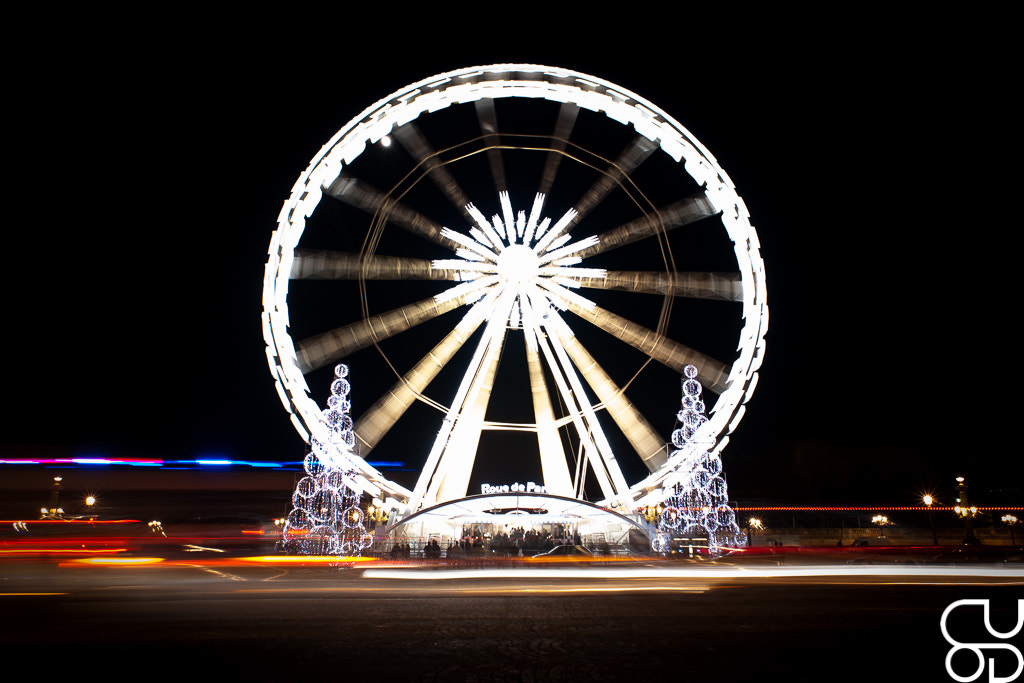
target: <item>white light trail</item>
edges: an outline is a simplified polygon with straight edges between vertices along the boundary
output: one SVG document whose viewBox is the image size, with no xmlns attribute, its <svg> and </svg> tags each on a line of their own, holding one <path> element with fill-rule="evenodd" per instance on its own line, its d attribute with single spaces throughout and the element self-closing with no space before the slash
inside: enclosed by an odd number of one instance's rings
<svg viewBox="0 0 1024 683">
<path fill-rule="evenodd" d="M 419 568 L 399 569 L 366 569 L 361 577 L 369 579 L 447 580 L 473 578 L 632 578 L 665 578 L 680 579 L 703 578 L 738 578 L 749 579 L 790 577 L 797 578 L 870 577 L 888 578 L 895 577 L 921 577 L 926 585 L 936 585 L 936 578 L 982 578 L 1005 579 L 1008 583 L 1019 584 L 1024 577 L 1024 568 L 932 567 L 915 565 L 871 566 L 858 565 L 756 566 L 727 565 L 704 569 L 644 567 L 636 568 L 602 568 L 598 567 L 581 569 L 560 568 L 542 569 L 434 569 L 424 570 Z"/>
</svg>

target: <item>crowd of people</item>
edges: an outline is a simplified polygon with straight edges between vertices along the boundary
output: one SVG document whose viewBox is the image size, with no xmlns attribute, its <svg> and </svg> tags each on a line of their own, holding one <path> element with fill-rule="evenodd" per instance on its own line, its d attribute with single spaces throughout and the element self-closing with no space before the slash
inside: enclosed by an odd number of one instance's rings
<svg viewBox="0 0 1024 683">
<path fill-rule="evenodd" d="M 570 535 L 567 529 L 560 525 L 556 525 L 553 533 L 547 529 L 536 530 L 532 529 L 527 530 L 522 527 L 517 527 L 508 532 L 502 531 L 495 534 L 488 539 L 488 546 L 491 551 L 510 555 L 534 554 L 548 551 L 559 545 L 580 544 L 580 538 L 578 533 Z"/>
<path fill-rule="evenodd" d="M 477 529 L 459 539 L 454 538 L 448 539 L 443 549 L 437 538 L 432 538 L 417 549 L 406 542 L 393 544 L 389 552 L 391 559 L 408 558 L 414 556 L 421 556 L 427 559 L 456 558 L 489 553 L 510 556 L 527 556 L 548 551 L 560 545 L 579 545 L 581 541 L 578 532 L 572 532 L 562 525 L 555 525 L 552 530 L 517 527 L 507 531 L 500 531 L 488 536 Z"/>
</svg>

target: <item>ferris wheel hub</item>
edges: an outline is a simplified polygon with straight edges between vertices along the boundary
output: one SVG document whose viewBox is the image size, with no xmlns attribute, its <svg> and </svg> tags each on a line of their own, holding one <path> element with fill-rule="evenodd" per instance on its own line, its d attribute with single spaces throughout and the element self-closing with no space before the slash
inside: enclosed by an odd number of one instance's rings
<svg viewBox="0 0 1024 683">
<path fill-rule="evenodd" d="M 528 284 L 538 276 L 539 259 L 532 249 L 524 245 L 518 244 L 513 244 L 502 251 L 497 262 L 498 273 L 502 278 L 511 284 Z"/>
</svg>

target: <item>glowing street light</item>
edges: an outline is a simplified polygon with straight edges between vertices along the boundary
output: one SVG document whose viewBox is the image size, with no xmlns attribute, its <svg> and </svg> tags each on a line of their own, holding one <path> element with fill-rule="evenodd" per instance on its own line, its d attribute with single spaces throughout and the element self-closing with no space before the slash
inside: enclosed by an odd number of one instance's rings
<svg viewBox="0 0 1024 683">
<path fill-rule="evenodd" d="M 929 522 L 933 538 L 933 544 L 938 545 L 937 533 L 935 529 L 933 515 L 931 506 L 935 502 L 933 496 L 926 494 L 923 497 L 923 504 L 927 507 Z"/>
<path fill-rule="evenodd" d="M 883 515 L 875 515 L 872 519 L 872 523 L 877 525 L 879 527 L 881 535 L 884 537 L 884 527 L 890 523 L 887 517 Z"/>
<path fill-rule="evenodd" d="M 747 519 L 747 545 L 752 546 L 752 538 L 754 529 L 763 531 L 764 527 L 761 519 L 754 517 L 752 517 Z"/>
<path fill-rule="evenodd" d="M 1019 521 L 1017 517 L 1010 514 L 1008 514 L 1001 517 L 1001 521 L 1005 523 L 1009 527 L 1011 538 L 1011 545 L 1016 547 L 1016 543 L 1014 533 L 1014 525 L 1018 523 Z"/>
<path fill-rule="evenodd" d="M 96 504 L 97 501 L 94 495 L 87 495 L 84 500 L 84 504 L 86 513 L 91 519 L 95 519 L 95 515 L 96 513 L 91 510 Z"/>
<path fill-rule="evenodd" d="M 53 477 L 53 482 L 51 486 L 51 494 L 49 503 L 46 508 L 42 508 L 41 512 L 43 518 L 53 518 L 58 519 L 63 517 L 64 511 L 60 504 L 60 495 L 62 488 L 62 484 L 63 478 L 59 475 Z"/>
<path fill-rule="evenodd" d="M 963 542 L 965 544 L 975 544 L 980 543 L 973 533 L 973 522 L 972 518 L 977 512 L 977 508 L 969 505 L 967 493 L 967 487 L 964 477 L 960 476 L 956 477 L 957 484 L 956 489 L 956 500 L 957 504 L 953 509 L 964 521 L 965 532 Z"/>
</svg>

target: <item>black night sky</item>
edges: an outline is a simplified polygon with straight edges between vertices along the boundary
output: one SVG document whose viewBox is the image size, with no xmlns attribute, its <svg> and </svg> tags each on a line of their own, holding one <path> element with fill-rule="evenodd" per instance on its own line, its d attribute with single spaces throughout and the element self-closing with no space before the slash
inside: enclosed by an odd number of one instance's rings
<svg viewBox="0 0 1024 683">
<path fill-rule="evenodd" d="M 759 386 L 723 458 L 732 497 L 793 503 L 908 504 L 926 489 L 949 491 L 954 475 L 965 474 L 980 498 L 1021 500 L 1021 467 L 1016 440 L 1019 364 L 1015 331 L 1020 135 L 1011 123 L 1011 48 L 970 25 L 895 27 L 864 21 L 844 33 L 752 30 L 658 31 L 638 27 L 640 42 L 626 40 L 624 26 L 606 27 L 623 38 L 558 43 L 566 27 L 540 29 L 533 40 L 443 34 L 428 45 L 391 32 L 372 40 L 286 42 L 186 31 L 177 35 L 66 41 L 47 37 L 64 58 L 16 72 L 7 88 L 17 124 L 9 126 L 8 200 L 2 280 L 6 312 L 2 335 L 4 403 L 0 447 L 6 453 L 229 458 L 297 461 L 304 452 L 270 379 L 260 327 L 261 289 L 267 245 L 290 187 L 324 142 L 361 110 L 405 84 L 454 68 L 500 62 L 549 63 L 593 74 L 645 96 L 679 120 L 714 154 L 745 200 L 762 245 L 771 317 Z M 670 401 L 651 422 L 669 437 L 676 405 Z M 372 382 L 353 364 L 353 401 L 375 400 L 358 392 Z M 426 451 L 433 433 L 405 435 L 408 449 Z M 670 371 L 657 367 L 670 391 L 678 399 L 678 383 Z"/>
</svg>

